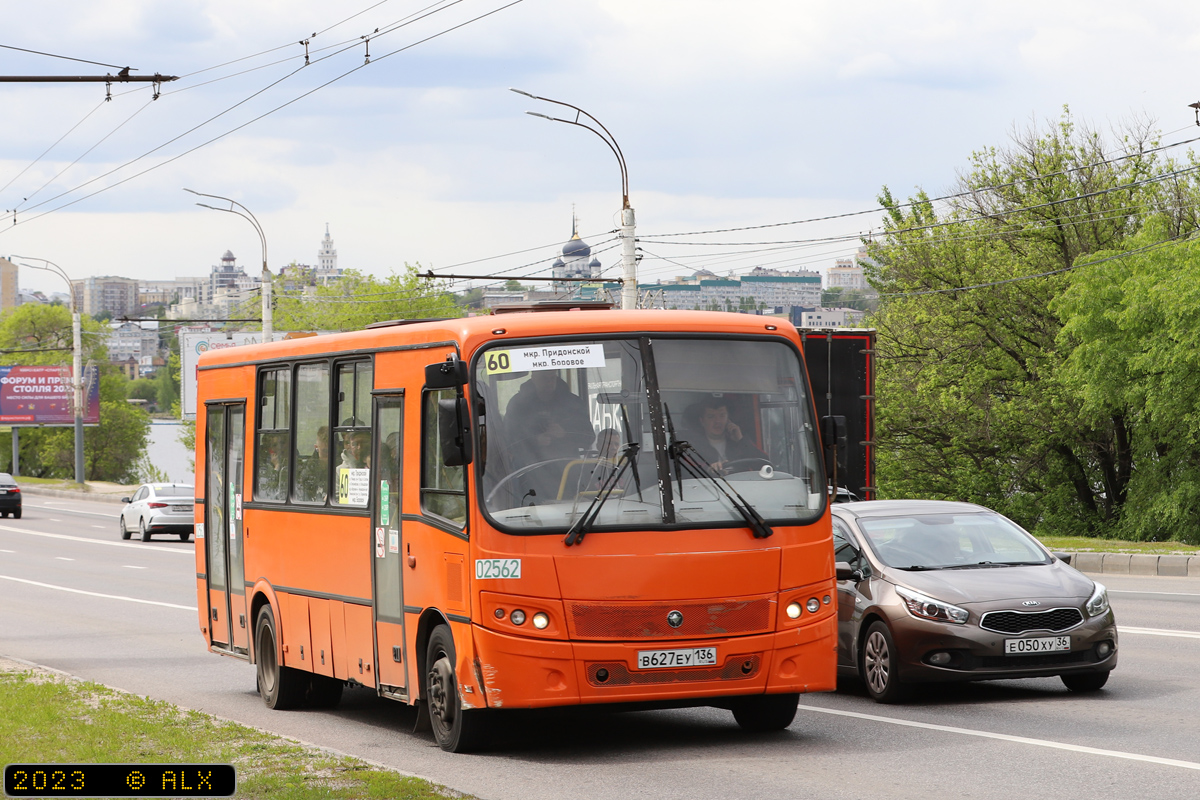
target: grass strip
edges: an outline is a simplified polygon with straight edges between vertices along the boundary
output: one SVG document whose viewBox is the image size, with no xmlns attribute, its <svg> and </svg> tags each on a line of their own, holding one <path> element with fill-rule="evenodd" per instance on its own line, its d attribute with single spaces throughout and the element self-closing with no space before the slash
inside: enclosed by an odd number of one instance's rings
<svg viewBox="0 0 1200 800">
<path fill-rule="evenodd" d="M 1176 554 L 1200 556 L 1200 549 L 1195 546 L 1176 541 L 1158 542 L 1132 541 L 1098 538 L 1062 536 L 1038 536 L 1044 546 L 1053 551 L 1090 552 L 1102 552 L 1167 555 Z"/>
<path fill-rule="evenodd" d="M 469 797 L 426 781 L 373 766 L 357 759 L 334 754 L 202 713 L 36 669 L 0 659 L 0 763 L 233 763 L 239 776 L 236 797 L 276 800 L 302 800 L 324 798 L 399 798 L 403 800 L 439 800 Z"/>
</svg>

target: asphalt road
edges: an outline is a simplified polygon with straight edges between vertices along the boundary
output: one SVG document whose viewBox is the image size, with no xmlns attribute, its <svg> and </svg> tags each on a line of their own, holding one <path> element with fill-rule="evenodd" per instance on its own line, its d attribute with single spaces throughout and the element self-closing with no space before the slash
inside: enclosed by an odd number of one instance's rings
<svg viewBox="0 0 1200 800">
<path fill-rule="evenodd" d="M 271 712 L 255 694 L 253 666 L 205 652 L 195 609 L 193 546 L 166 536 L 148 543 L 118 539 L 115 505 L 26 495 L 23 520 L 0 519 L 0 654 L 43 664 L 83 678 L 204 711 L 381 763 L 481 797 L 532 800 L 567 798 L 713 798 L 1022 798 L 1200 797 L 1200 679 L 1200 579 L 1105 575 L 1121 631 L 1121 663 L 1104 692 L 1074 696 L 1054 678 L 936 688 L 901 706 L 878 706 L 852 685 L 837 693 L 802 697 L 802 708 L 788 732 L 747 736 L 726 711 L 703 709 L 615 714 L 592 711 L 509 712 L 493 750 L 478 756 L 444 754 L 426 734 L 412 734 L 413 712 L 362 689 L 348 691 L 336 711 Z"/>
</svg>

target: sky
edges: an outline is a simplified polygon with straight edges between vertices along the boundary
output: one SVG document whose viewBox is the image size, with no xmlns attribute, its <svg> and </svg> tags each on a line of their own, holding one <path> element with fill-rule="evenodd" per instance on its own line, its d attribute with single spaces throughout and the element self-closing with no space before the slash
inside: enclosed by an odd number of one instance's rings
<svg viewBox="0 0 1200 800">
<path fill-rule="evenodd" d="M 761 267 L 820 270 L 855 252 L 858 237 L 879 226 L 877 198 L 883 185 L 899 196 L 949 191 L 975 151 L 1005 144 L 1014 130 L 1053 123 L 1068 105 L 1073 118 L 1105 132 L 1148 119 L 1169 143 L 1199 135 L 1190 103 L 1200 98 L 1192 72 L 1200 54 L 1200 7 L 1178 2 L 1091 0 L 1028 2 L 714 0 L 310 0 L 102 0 L 7 3 L 0 42 L 0 75 L 102 75 L 130 65 L 136 75 L 176 75 L 155 100 L 150 84 L 114 83 L 110 102 L 103 83 L 0 83 L 0 255 L 50 259 L 74 278 L 110 274 L 147 280 L 206 275 L 227 249 L 254 275 L 260 264 L 260 240 L 249 222 L 197 206 L 184 188 L 233 198 L 253 212 L 265 232 L 272 271 L 291 262 L 314 264 L 327 223 L 342 267 L 382 276 L 411 264 L 446 274 L 544 276 L 578 218 L 579 231 L 614 278 L 620 272 L 616 242 L 622 189 L 617 159 L 595 133 L 526 115 L 570 110 L 508 92 L 513 87 L 582 107 L 609 129 L 625 156 L 642 255 L 638 280 L 649 283 L 706 268 L 723 275 Z M 62 281 L 47 273 L 21 269 L 21 288 L 62 291 Z M 701 231 L 792 222 L 863 211 L 840 219 L 718 234 Z"/>
</svg>

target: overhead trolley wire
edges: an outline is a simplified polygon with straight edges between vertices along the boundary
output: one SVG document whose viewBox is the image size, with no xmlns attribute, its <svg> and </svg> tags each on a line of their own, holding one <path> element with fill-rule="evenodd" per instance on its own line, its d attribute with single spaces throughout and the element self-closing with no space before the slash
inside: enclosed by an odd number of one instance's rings
<svg viewBox="0 0 1200 800">
<path fill-rule="evenodd" d="M 0 44 L 0 48 L 23 52 L 76 62 L 89 64 L 107 67 L 119 70 L 129 68 L 120 66 L 66 56 L 54 54 L 28 49 L 7 45 Z"/>
<path fill-rule="evenodd" d="M 2 187 L 0 187 L 0 193 L 6 191 L 10 186 L 30 169 L 38 163 L 50 152 L 68 136 L 73 132 L 98 110 L 106 104 L 103 99 L 90 111 L 81 119 L 47 148 L 23 169 L 12 178 Z"/>
</svg>

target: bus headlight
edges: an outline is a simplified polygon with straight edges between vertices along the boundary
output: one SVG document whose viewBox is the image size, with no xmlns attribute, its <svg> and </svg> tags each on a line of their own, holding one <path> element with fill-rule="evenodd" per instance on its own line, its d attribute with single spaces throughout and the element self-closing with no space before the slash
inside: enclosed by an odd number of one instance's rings
<svg viewBox="0 0 1200 800">
<path fill-rule="evenodd" d="M 523 625 L 526 620 L 526 615 L 524 611 L 519 609 L 511 611 L 510 620 L 513 624 L 518 626 Z"/>
<path fill-rule="evenodd" d="M 543 630 L 549 626 L 549 616 L 543 612 L 538 612 L 533 615 L 532 622 L 534 627 L 539 630 Z"/>
<path fill-rule="evenodd" d="M 786 610 L 787 616 L 791 619 L 796 619 L 800 617 L 802 612 L 801 605 L 797 602 L 792 602 L 787 605 Z"/>
</svg>

